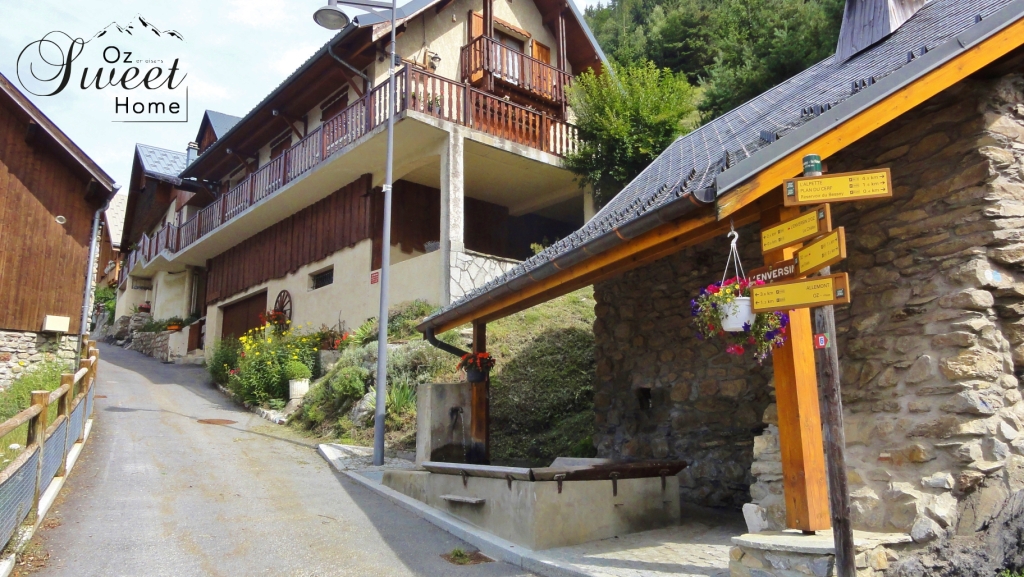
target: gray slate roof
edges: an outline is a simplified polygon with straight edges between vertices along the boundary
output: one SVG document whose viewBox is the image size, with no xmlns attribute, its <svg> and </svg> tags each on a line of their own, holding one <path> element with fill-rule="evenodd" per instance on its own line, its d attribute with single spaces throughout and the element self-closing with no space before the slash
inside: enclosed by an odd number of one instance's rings
<svg viewBox="0 0 1024 577">
<path fill-rule="evenodd" d="M 178 181 L 178 174 L 182 172 L 186 165 L 186 153 L 178 152 L 142 144 L 136 144 L 136 151 L 143 169 L 147 176 L 173 181 Z"/>
<path fill-rule="evenodd" d="M 114 195 L 111 199 L 108 208 L 104 213 L 105 221 L 112 244 L 116 248 L 120 246 L 123 233 L 128 197 L 128 192 L 122 192 Z"/>
<path fill-rule="evenodd" d="M 205 114 L 209 119 L 217 139 L 219 139 L 231 129 L 236 124 L 241 120 L 241 117 L 226 114 L 206 109 Z"/>
<path fill-rule="evenodd" d="M 497 290 L 517 290 L 532 281 L 553 273 L 552 261 L 559 260 L 559 269 L 605 250 L 608 238 L 616 235 L 616 229 L 628 238 L 654 227 L 647 225 L 656 212 L 680 214 L 695 200 L 708 204 L 811 138 L 836 124 L 838 111 L 829 112 L 839 105 L 844 113 L 853 105 L 862 107 L 882 99 L 905 74 L 917 78 L 963 49 L 958 43 L 958 35 L 986 34 L 1019 18 L 1024 10 L 1024 0 L 932 0 L 892 35 L 841 64 L 830 57 L 677 140 L 579 230 L 428 318 L 421 327 L 432 326 L 453 309 L 471 310 Z M 860 97 L 843 106 L 854 94 Z"/>
</svg>

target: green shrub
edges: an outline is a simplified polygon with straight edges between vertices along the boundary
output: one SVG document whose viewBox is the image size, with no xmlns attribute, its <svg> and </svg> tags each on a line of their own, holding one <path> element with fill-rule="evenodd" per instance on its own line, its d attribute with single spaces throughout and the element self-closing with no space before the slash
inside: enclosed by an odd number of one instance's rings
<svg viewBox="0 0 1024 577">
<path fill-rule="evenodd" d="M 286 330 L 267 334 L 265 327 L 250 331 L 238 340 L 241 345 L 237 371 L 229 380 L 229 387 L 244 400 L 252 403 L 263 404 L 273 399 L 287 400 L 288 396 L 288 374 L 285 366 L 291 362 L 302 363 L 311 374 L 317 366 L 319 344 L 313 336 L 297 331 Z"/>
<path fill-rule="evenodd" d="M 117 295 L 114 288 L 107 286 L 97 286 L 94 292 L 94 302 L 98 304 L 104 304 L 104 309 L 108 315 L 107 323 L 113 323 L 114 319 Z"/>
<path fill-rule="evenodd" d="M 311 369 L 301 362 L 296 360 L 286 362 L 284 369 L 287 380 L 294 380 L 309 379 L 312 374 Z"/>
<path fill-rule="evenodd" d="M 141 332 L 161 332 L 166 330 L 168 325 L 168 321 L 164 320 L 150 319 L 140 329 Z"/>
<path fill-rule="evenodd" d="M 228 385 L 230 373 L 238 368 L 239 360 L 239 353 L 241 346 L 237 339 L 228 339 L 218 341 L 214 343 L 208 370 L 214 382 L 221 385 Z"/>
<path fill-rule="evenodd" d="M 1024 577 L 1024 571 L 1016 571 L 1007 569 L 1001 572 L 998 577 Z"/>
<path fill-rule="evenodd" d="M 389 310 L 388 331 L 389 339 L 399 340 L 419 339 L 423 337 L 415 328 L 423 319 L 438 309 L 424 300 L 416 300 L 402 303 Z"/>
<path fill-rule="evenodd" d="M 365 383 L 369 376 L 369 371 L 360 367 L 345 366 L 347 367 L 342 367 L 327 378 L 326 383 L 333 394 L 334 398 L 341 401 L 338 406 L 347 402 L 359 400 L 365 393 Z"/>
</svg>

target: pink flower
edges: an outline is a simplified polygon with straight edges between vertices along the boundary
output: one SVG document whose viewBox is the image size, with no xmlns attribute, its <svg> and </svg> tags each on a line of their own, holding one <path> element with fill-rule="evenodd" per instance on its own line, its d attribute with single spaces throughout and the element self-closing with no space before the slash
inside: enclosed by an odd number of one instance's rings
<svg viewBox="0 0 1024 577">
<path fill-rule="evenodd" d="M 711 294 L 716 294 L 720 292 L 720 288 L 718 286 L 714 285 L 710 285 L 707 289 L 707 291 Z"/>
</svg>

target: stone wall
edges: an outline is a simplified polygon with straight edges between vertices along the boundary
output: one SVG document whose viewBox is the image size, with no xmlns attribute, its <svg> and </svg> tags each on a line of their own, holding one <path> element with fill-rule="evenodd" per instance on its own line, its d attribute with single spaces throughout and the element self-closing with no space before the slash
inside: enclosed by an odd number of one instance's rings
<svg viewBox="0 0 1024 577">
<path fill-rule="evenodd" d="M 7 388 L 22 372 L 31 370 L 33 366 L 43 362 L 59 359 L 65 360 L 71 370 L 78 347 L 79 339 L 77 335 L 65 335 L 58 341 L 56 334 L 21 331 L 0 331 L 0 390 Z"/>
<path fill-rule="evenodd" d="M 761 418 L 772 399 L 772 390 L 766 385 L 771 377 L 770 360 L 763 368 L 747 357 L 728 355 L 721 344 L 697 339 L 690 313 L 690 302 L 702 286 L 721 279 L 728 252 L 728 241 L 723 238 L 685 251 L 595 286 L 597 320 L 594 325 L 596 360 L 595 406 L 596 416 L 595 443 L 600 457 L 633 459 L 664 458 L 688 460 L 689 466 L 679 475 L 683 500 L 711 506 L 739 507 L 748 502 L 754 437 L 765 428 Z M 740 230 L 742 260 L 751 267 L 761 264 L 756 226 Z"/>
<path fill-rule="evenodd" d="M 968 79 L 827 161 L 831 173 L 891 166 L 894 179 L 894 199 L 833 205 L 833 223 L 847 229 L 848 259 L 834 270 L 850 272 L 852 305 L 836 308 L 853 520 L 856 529 L 910 533 L 918 543 L 982 530 L 1015 490 L 1012 475 L 1024 450 L 1024 410 L 1018 378 L 1024 353 L 1024 78 L 1016 74 L 996 80 Z M 724 356 L 719 345 L 693 340 L 688 308 L 698 286 L 721 278 L 723 237 L 597 286 L 597 442 L 601 456 L 668 456 L 695 460 L 682 489 L 685 501 L 734 504 L 753 499 L 770 528 L 784 522 L 777 440 L 768 370 Z M 637 407 L 637 388 L 651 388 L 654 407 L 646 413 Z M 757 255 L 745 256 L 748 267 L 758 264 Z"/>
<path fill-rule="evenodd" d="M 451 298 L 453 301 L 464 296 L 476 288 L 503 274 L 518 264 L 518 261 L 469 251 L 453 252 L 451 256 L 450 280 L 449 281 Z"/>
<path fill-rule="evenodd" d="M 139 352 L 165 362 L 169 361 L 169 338 L 173 331 L 153 332 L 147 332 L 137 331 L 132 334 L 131 343 L 126 348 Z"/>
</svg>

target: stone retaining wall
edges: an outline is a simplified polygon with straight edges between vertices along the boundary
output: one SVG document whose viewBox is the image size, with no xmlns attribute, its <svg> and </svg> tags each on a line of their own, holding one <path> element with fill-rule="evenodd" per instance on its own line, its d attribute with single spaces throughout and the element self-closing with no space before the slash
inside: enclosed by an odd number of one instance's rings
<svg viewBox="0 0 1024 577">
<path fill-rule="evenodd" d="M 450 287 L 451 297 L 453 301 L 464 296 L 473 290 L 498 277 L 517 265 L 519 261 L 474 252 L 468 251 L 451 252 Z"/>
<path fill-rule="evenodd" d="M 165 362 L 169 361 L 169 351 L 168 342 L 172 331 L 154 332 L 147 332 L 137 331 L 132 333 L 132 338 L 131 343 L 127 348 L 158 359 Z"/>
<path fill-rule="evenodd" d="M 58 341 L 57 335 L 50 333 L 40 333 L 24 331 L 0 331 L 0 390 L 5 389 L 21 374 L 26 371 L 31 371 L 34 366 L 45 361 L 64 359 L 68 364 L 70 370 L 78 348 L 79 337 L 75 335 L 65 335 Z"/>
<path fill-rule="evenodd" d="M 827 161 L 831 173 L 891 166 L 894 179 L 894 199 L 833 205 L 833 224 L 847 227 L 848 259 L 833 271 L 849 271 L 853 303 L 836 309 L 849 473 L 855 529 L 910 533 L 918 543 L 981 531 L 1012 495 L 1024 452 L 1024 407 L 1018 378 L 1024 358 L 1024 95 L 1024 77 L 1013 75 L 996 80 L 968 79 Z M 596 286 L 597 322 L 596 442 L 601 456 L 629 457 L 664 456 L 693 460 L 682 486 L 684 500 L 708 504 L 735 504 L 753 500 L 768 529 L 782 526 L 785 518 L 769 368 L 725 356 L 718 344 L 694 340 L 688 308 L 698 286 L 720 279 L 726 239 L 713 240 Z M 641 410 L 636 390 L 649 388 L 653 408 Z M 749 268 L 761 263 L 749 244 L 743 254 Z M 740 231 L 746 240 L 756 239 L 756 226 Z"/>
</svg>

